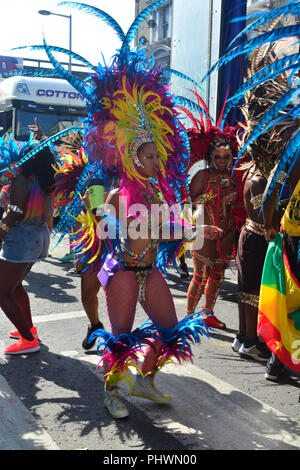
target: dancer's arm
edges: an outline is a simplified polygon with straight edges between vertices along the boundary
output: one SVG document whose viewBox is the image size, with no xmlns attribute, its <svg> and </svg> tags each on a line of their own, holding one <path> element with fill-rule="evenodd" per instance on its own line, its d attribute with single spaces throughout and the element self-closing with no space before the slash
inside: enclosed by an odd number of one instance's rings
<svg viewBox="0 0 300 470">
<path fill-rule="evenodd" d="M 201 170 L 192 178 L 190 186 L 190 193 L 191 199 L 193 203 L 197 201 L 202 194 L 204 193 L 206 180 L 204 170 Z"/>
<path fill-rule="evenodd" d="M 1 221 L 0 226 L 0 239 L 2 239 L 16 221 L 23 219 L 26 211 L 26 208 L 29 195 L 29 191 L 28 180 L 22 175 L 18 175 L 13 181 L 11 185 L 10 196 L 10 202 L 8 206 L 7 211 Z"/>
<path fill-rule="evenodd" d="M 274 227 L 273 222 L 273 218 L 277 203 L 278 203 L 278 193 L 280 189 L 281 185 L 276 181 L 274 185 L 271 194 L 268 194 L 269 189 L 273 178 L 270 177 L 264 192 L 263 199 L 264 202 L 262 210 L 264 222 L 265 232 L 265 237 L 268 242 L 272 239 L 276 237 L 279 231 Z"/>
</svg>

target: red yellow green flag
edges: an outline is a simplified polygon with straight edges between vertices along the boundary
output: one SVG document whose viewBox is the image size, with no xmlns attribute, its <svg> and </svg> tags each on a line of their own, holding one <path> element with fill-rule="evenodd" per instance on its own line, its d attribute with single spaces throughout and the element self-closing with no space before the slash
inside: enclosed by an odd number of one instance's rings
<svg viewBox="0 0 300 470">
<path fill-rule="evenodd" d="M 258 326 L 258 335 L 263 339 L 270 350 L 277 356 L 279 360 L 289 368 L 300 373 L 300 285 L 291 271 L 284 244 L 283 234 L 279 233 L 269 244 L 265 260 L 262 277 L 259 303 Z"/>
</svg>

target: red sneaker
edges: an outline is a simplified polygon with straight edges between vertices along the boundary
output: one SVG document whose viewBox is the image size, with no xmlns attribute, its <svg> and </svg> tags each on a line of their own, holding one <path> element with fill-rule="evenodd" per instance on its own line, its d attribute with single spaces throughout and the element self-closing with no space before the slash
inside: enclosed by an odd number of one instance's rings
<svg viewBox="0 0 300 470">
<path fill-rule="evenodd" d="M 40 350 L 39 342 L 38 341 L 37 337 L 34 337 L 33 341 L 29 341 L 22 337 L 20 337 L 20 339 L 15 343 L 5 348 L 4 353 L 9 355 L 26 354 L 36 352 Z"/>
<path fill-rule="evenodd" d="M 223 322 L 217 319 L 218 318 L 214 315 L 208 315 L 202 318 L 204 323 L 208 326 L 212 328 L 220 329 L 224 329 L 226 328 L 226 324 Z"/>
<path fill-rule="evenodd" d="M 8 335 L 13 339 L 20 339 L 21 337 L 21 336 L 18 330 L 12 330 L 8 332 Z M 37 337 L 37 329 L 34 325 L 30 330 L 30 331 L 34 337 Z"/>
</svg>

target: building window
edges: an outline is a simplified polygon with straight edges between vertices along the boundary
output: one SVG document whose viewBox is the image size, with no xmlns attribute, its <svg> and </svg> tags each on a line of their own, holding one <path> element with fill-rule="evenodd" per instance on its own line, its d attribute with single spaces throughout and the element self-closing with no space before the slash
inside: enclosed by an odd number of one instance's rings
<svg viewBox="0 0 300 470">
<path fill-rule="evenodd" d="M 170 33 L 171 29 L 170 27 L 171 15 L 171 5 L 167 4 L 153 12 L 152 16 L 150 21 L 148 21 L 148 25 L 151 29 L 150 36 L 150 42 L 152 43 L 156 41 L 160 41 L 170 37 Z"/>
<path fill-rule="evenodd" d="M 157 22 L 157 16 L 158 16 L 156 11 L 155 10 L 152 14 L 152 16 L 149 27 L 151 28 L 150 31 L 150 42 L 155 42 L 157 39 L 157 29 L 158 31 Z M 149 22 L 148 23 L 149 25 Z"/>
<path fill-rule="evenodd" d="M 162 31 L 162 39 L 169 37 L 169 33 L 170 17 L 170 5 L 166 5 L 168 6 L 164 6 L 161 10 Z"/>
<path fill-rule="evenodd" d="M 157 49 L 153 50 L 153 55 L 155 59 L 155 64 L 157 65 L 159 65 L 163 68 L 170 68 L 170 54 L 171 52 L 170 47 L 160 47 Z M 168 81 L 168 76 L 167 79 L 166 81 Z"/>
</svg>

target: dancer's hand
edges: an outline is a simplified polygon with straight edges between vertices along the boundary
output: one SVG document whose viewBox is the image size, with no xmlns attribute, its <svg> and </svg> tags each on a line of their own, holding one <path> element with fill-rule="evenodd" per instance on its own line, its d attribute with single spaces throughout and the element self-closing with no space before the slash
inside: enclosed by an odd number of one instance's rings
<svg viewBox="0 0 300 470">
<path fill-rule="evenodd" d="M 186 238 L 190 241 L 192 241 L 200 238 L 198 236 L 210 239 L 216 239 L 217 234 L 218 232 L 221 236 L 223 234 L 223 230 L 216 226 L 208 225 L 199 225 L 197 229 L 188 237 Z"/>
<path fill-rule="evenodd" d="M 209 225 L 205 225 L 203 226 L 204 232 L 204 237 L 212 240 L 215 239 L 216 239 L 217 234 L 221 235 L 223 234 L 223 230 L 216 226 Z"/>
<path fill-rule="evenodd" d="M 272 227 L 265 228 L 265 237 L 268 242 L 269 242 L 278 235 L 278 230 L 271 226 Z"/>
</svg>

